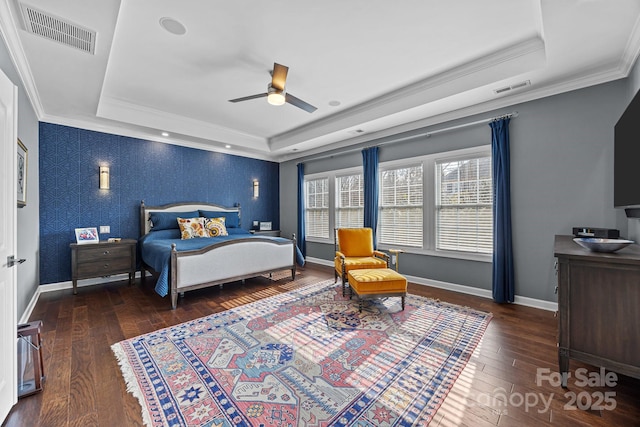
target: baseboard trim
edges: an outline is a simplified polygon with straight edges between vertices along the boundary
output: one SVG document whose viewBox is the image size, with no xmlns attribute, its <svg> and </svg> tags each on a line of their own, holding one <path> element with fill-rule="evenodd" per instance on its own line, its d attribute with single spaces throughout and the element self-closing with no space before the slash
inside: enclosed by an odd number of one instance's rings
<svg viewBox="0 0 640 427">
<path fill-rule="evenodd" d="M 334 266 L 334 262 L 326 260 L 312 257 L 305 257 L 305 263 L 308 262 L 321 265 L 332 267 Z"/>
<path fill-rule="evenodd" d="M 429 286 L 437 288 L 471 295 L 485 298 L 492 299 L 492 292 L 493 291 L 469 286 L 434 280 L 416 276 L 405 275 L 410 282 L 425 286 Z M 514 304 L 550 311 L 558 311 L 557 303 L 553 302 L 515 295 Z M 322 259 L 311 257 L 306 257 L 306 262 L 332 267 L 334 265 L 332 262 Z"/>
<path fill-rule="evenodd" d="M 558 310 L 558 306 L 557 302 L 554 302 L 526 297 L 516 295 L 514 303 L 517 304 L 534 308 L 542 309 L 543 310 L 557 312 Z"/>
<path fill-rule="evenodd" d="M 423 278 L 416 276 L 405 275 L 410 282 L 422 285 L 476 296 L 491 299 L 492 295 L 491 291 L 484 289 L 463 285 Z M 58 291 L 72 288 L 72 281 L 66 281 L 64 282 L 53 283 L 38 286 L 36 290 L 19 321 L 20 324 L 27 323 L 30 316 L 39 298 L 42 293 Z M 514 303 L 520 305 L 554 312 L 558 310 L 557 303 L 543 300 L 520 296 L 516 295 Z M 120 274 L 107 277 L 83 280 L 78 282 L 78 287 L 84 287 L 124 280 L 128 280 L 128 274 Z M 327 260 L 311 257 L 306 257 L 305 262 L 321 265 L 329 267 L 333 267 L 333 263 Z M 135 277 L 140 278 L 140 273 L 138 270 Z M 146 272 L 148 277 L 151 274 Z"/>
<path fill-rule="evenodd" d="M 428 286 L 437 288 L 471 295 L 488 299 L 492 299 L 492 292 L 488 290 L 474 287 L 436 280 L 428 279 L 416 276 L 405 275 L 410 282 L 425 286 Z"/>
<path fill-rule="evenodd" d="M 41 294 L 51 292 L 73 288 L 73 281 L 66 281 L 64 282 L 60 282 L 41 285 L 38 286 L 25 310 L 19 320 L 19 324 L 27 323 Z M 78 288 L 114 282 L 118 281 L 129 280 L 129 274 L 125 273 L 104 277 L 87 279 L 78 281 Z M 140 271 L 136 271 L 135 278 L 140 278 L 141 276 Z M 146 276 L 150 276 L 150 272 L 146 272 Z"/>
<path fill-rule="evenodd" d="M 18 322 L 18 324 L 23 324 L 28 323 L 29 319 L 34 308 L 38 300 L 41 293 L 40 286 L 37 286 L 35 291 L 31 299 L 27 305 L 23 313 Z"/>
</svg>

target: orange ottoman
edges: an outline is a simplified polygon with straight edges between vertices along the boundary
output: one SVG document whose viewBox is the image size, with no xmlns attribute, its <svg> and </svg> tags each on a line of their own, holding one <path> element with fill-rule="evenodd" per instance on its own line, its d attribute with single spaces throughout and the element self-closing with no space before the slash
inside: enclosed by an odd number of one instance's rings
<svg viewBox="0 0 640 427">
<path fill-rule="evenodd" d="M 362 311 L 362 300 L 396 296 L 400 296 L 403 311 L 405 307 L 405 299 L 407 288 L 407 282 L 406 278 L 394 270 L 387 268 L 378 268 L 374 269 L 364 269 L 350 270 L 348 273 L 348 281 L 350 288 L 350 298 L 355 293 L 359 299 L 359 310 Z"/>
</svg>

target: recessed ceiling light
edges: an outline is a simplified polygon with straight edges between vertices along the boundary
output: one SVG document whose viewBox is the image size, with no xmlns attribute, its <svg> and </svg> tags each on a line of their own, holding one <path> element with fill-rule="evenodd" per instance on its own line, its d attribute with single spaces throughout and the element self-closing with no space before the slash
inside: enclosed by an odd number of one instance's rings
<svg viewBox="0 0 640 427">
<path fill-rule="evenodd" d="M 225 146 L 226 149 L 230 149 L 231 147 L 232 146 L 228 144 L 226 145 Z"/>
<path fill-rule="evenodd" d="M 184 35 L 186 32 L 186 27 L 175 19 L 167 17 L 162 17 L 159 22 L 162 27 L 167 31 L 175 35 Z"/>
<path fill-rule="evenodd" d="M 160 134 L 164 137 L 168 137 L 169 135 L 169 133 L 167 132 L 163 132 Z"/>
<path fill-rule="evenodd" d="M 341 105 L 341 102 L 337 100 L 333 100 L 329 102 L 328 105 L 331 106 L 335 107 Z"/>
</svg>

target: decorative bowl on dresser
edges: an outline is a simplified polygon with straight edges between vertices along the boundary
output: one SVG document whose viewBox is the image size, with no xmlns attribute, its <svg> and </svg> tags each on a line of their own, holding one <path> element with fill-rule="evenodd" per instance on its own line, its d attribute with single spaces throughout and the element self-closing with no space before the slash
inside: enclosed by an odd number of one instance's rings
<svg viewBox="0 0 640 427">
<path fill-rule="evenodd" d="M 624 248 L 635 242 L 630 240 L 620 239 L 598 238 L 574 238 L 573 241 L 584 248 L 595 252 L 612 253 Z"/>
<path fill-rule="evenodd" d="M 137 241 L 133 239 L 123 239 L 118 242 L 102 242 L 91 244 L 84 244 L 70 243 L 72 273 L 73 293 L 77 295 L 77 281 L 83 279 L 101 277 L 124 273 L 128 273 L 130 285 L 134 283 L 136 268 L 136 249 Z"/>
</svg>

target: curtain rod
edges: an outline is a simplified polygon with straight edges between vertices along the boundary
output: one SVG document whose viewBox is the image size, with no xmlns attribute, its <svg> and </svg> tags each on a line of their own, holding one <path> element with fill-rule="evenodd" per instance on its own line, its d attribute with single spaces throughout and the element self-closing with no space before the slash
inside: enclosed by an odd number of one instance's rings
<svg viewBox="0 0 640 427">
<path fill-rule="evenodd" d="M 513 112 L 494 117 L 483 119 L 476 121 L 453 126 L 432 131 L 395 139 L 377 144 L 371 146 L 382 146 L 405 141 L 421 137 L 429 138 L 433 135 L 477 125 L 487 123 L 501 119 L 518 117 L 519 113 L 516 111 Z M 336 155 L 340 155 L 358 151 L 362 151 L 363 147 L 358 148 L 354 148 L 334 153 L 310 158 L 301 163 L 329 158 L 330 158 Z M 368 146 L 363 148 L 369 148 Z"/>
</svg>

